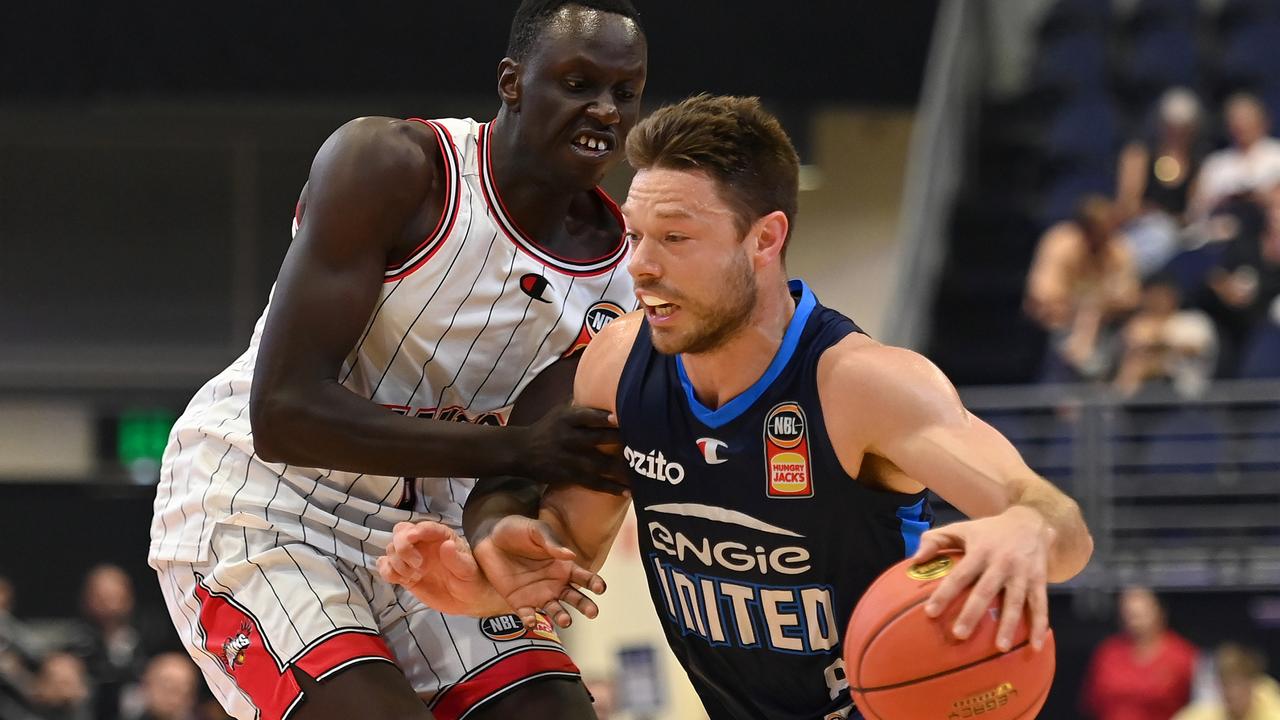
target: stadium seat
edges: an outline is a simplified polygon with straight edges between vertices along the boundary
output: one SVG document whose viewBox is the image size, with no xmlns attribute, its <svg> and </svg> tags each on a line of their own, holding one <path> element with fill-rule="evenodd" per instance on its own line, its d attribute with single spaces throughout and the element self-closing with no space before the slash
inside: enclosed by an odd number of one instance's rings
<svg viewBox="0 0 1280 720">
<path fill-rule="evenodd" d="M 1048 161 L 1055 164 L 1068 167 L 1095 166 L 1113 166 L 1119 145 L 1120 125 L 1116 110 L 1109 99 L 1100 95 L 1092 95 L 1073 102 L 1061 108 L 1051 121 L 1047 132 L 1045 149 Z"/>
<path fill-rule="evenodd" d="M 1106 87 L 1107 79 L 1107 54 L 1105 37 L 1102 33 L 1080 32 L 1049 40 L 1042 45 L 1038 53 L 1031 72 L 1030 85 L 1033 90 L 1054 92 L 1067 97 L 1082 92 L 1096 92 Z"/>
<path fill-rule="evenodd" d="M 1217 21 L 1221 29 L 1225 31 L 1251 24 L 1258 24 L 1280 17 L 1280 5 L 1273 0 L 1225 0 L 1218 12 Z"/>
<path fill-rule="evenodd" d="M 1158 28 L 1172 28 L 1190 30 L 1194 28 L 1200 16 L 1198 0 L 1139 0 L 1128 20 L 1128 24 L 1131 30 L 1139 32 L 1149 31 Z"/>
<path fill-rule="evenodd" d="M 1280 67 L 1280 18 L 1265 23 L 1244 25 L 1235 30 L 1224 39 L 1220 73 L 1223 84 L 1230 88 L 1253 88 L 1260 87 L 1273 80 L 1276 68 Z"/>
<path fill-rule="evenodd" d="M 1198 82 L 1198 65 L 1196 39 L 1191 31 L 1181 28 L 1152 30 L 1138 34 L 1132 40 L 1124 73 L 1132 89 L 1143 96 L 1140 101 L 1144 104 L 1164 90 L 1173 86 L 1195 87 Z"/>
<path fill-rule="evenodd" d="M 1280 326 L 1273 322 L 1266 322 L 1258 328 L 1248 342 L 1242 354 L 1239 376 L 1243 378 L 1280 378 Z"/>
<path fill-rule="evenodd" d="M 1106 32 L 1112 20 L 1112 9 L 1110 0 L 1058 0 L 1045 14 L 1039 26 L 1039 36 L 1042 41 L 1078 32 L 1091 32 L 1102 33 Z"/>
</svg>

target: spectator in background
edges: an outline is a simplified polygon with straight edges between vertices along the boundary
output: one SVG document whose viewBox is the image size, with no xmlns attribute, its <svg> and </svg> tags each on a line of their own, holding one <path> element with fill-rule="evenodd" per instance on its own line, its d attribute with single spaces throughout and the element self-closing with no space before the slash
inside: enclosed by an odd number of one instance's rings
<svg viewBox="0 0 1280 720">
<path fill-rule="evenodd" d="M 1168 720 L 1189 702 L 1198 651 L 1191 643 L 1167 628 L 1165 613 L 1157 597 L 1147 588 L 1133 587 L 1122 591 L 1118 603 L 1122 632 L 1105 640 L 1095 652 L 1088 669 L 1083 689 L 1082 705 L 1086 715 L 1097 720 Z"/>
<path fill-rule="evenodd" d="M 1051 341 L 1044 379 L 1051 381 L 1070 381 L 1082 378 L 1101 378 L 1111 367 L 1110 337 L 1118 320 L 1138 304 L 1140 285 L 1131 254 L 1122 235 L 1118 233 L 1113 203 L 1105 197 L 1092 195 L 1083 199 L 1074 218 L 1052 226 L 1040 240 L 1028 278 L 1025 305 L 1026 312 L 1050 333 Z"/>
<path fill-rule="evenodd" d="M 1241 223 L 1241 232 L 1227 244 L 1217 264 L 1210 272 L 1208 282 L 1214 296 L 1210 306 L 1223 337 L 1224 351 L 1228 353 L 1224 375 L 1236 376 L 1237 360 L 1258 332 L 1264 332 L 1271 322 L 1270 313 L 1280 294 L 1280 182 L 1257 195 L 1263 216 L 1262 223 Z"/>
<path fill-rule="evenodd" d="M 1280 141 L 1268 136 L 1270 122 L 1266 109 L 1258 98 L 1246 93 L 1237 93 L 1227 99 L 1224 110 L 1231 146 L 1213 153 L 1206 158 L 1196 181 L 1189 207 L 1189 220 L 1204 221 L 1227 200 L 1270 186 L 1280 180 Z"/>
<path fill-rule="evenodd" d="M 188 656 L 179 653 L 169 652 L 156 656 L 149 661 L 143 674 L 140 688 L 141 692 L 142 707 L 139 712 L 130 715 L 130 720 L 194 720 L 197 696 L 197 669 Z"/>
<path fill-rule="evenodd" d="M 41 666 L 32 690 L 32 702 L 37 715 L 44 720 L 99 720 L 92 709 L 90 701 L 91 694 L 83 662 L 72 654 L 58 652 L 47 656 Z"/>
<path fill-rule="evenodd" d="M 1150 380 L 1170 381 L 1179 394 L 1189 397 L 1199 396 L 1205 389 L 1214 372 L 1217 342 L 1213 322 L 1205 312 L 1195 309 L 1182 309 L 1180 291 L 1174 279 L 1159 274 L 1146 283 L 1139 309 L 1126 323 L 1121 333 L 1122 354 L 1114 385 L 1119 392 L 1127 397 L 1135 394 Z"/>
<path fill-rule="evenodd" d="M 116 720 L 120 715 L 120 699 L 123 690 L 139 679 L 145 659 L 151 654 L 133 620 L 134 596 L 132 583 L 126 572 L 117 566 L 105 564 L 93 568 L 86 577 L 81 598 L 83 615 L 87 623 L 79 652 L 84 658 L 95 689 L 94 716 L 97 720 Z"/>
<path fill-rule="evenodd" d="M 1219 698 L 1194 704 L 1184 709 L 1175 716 L 1175 720 L 1280 720 L 1280 685 L 1265 674 L 1264 662 L 1259 654 L 1234 644 L 1223 644 L 1214 654 L 1215 672 L 1220 692 Z"/>
<path fill-rule="evenodd" d="M 18 682 L 26 678 L 26 668 L 35 667 L 40 654 L 29 630 L 24 623 L 13 615 L 14 595 L 13 585 L 5 577 L 0 577 L 0 676 Z"/>
<path fill-rule="evenodd" d="M 1201 128 L 1201 106 L 1195 94 L 1184 88 L 1174 88 L 1165 92 L 1158 103 L 1154 130 L 1149 138 L 1128 143 L 1120 155 L 1117 172 L 1117 210 L 1135 259 L 1135 265 L 1141 277 L 1146 278 L 1159 270 L 1180 248 L 1180 233 L 1185 221 L 1189 189 L 1204 157 Z"/>
</svg>

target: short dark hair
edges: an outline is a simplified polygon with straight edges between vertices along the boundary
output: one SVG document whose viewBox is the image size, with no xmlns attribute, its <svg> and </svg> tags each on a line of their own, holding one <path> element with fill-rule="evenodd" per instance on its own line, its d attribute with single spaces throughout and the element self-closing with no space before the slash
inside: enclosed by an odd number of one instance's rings
<svg viewBox="0 0 1280 720">
<path fill-rule="evenodd" d="M 523 0 L 516 12 L 511 26 L 506 56 L 517 61 L 523 61 L 550 20 L 563 6 L 575 6 L 620 15 L 631 20 L 644 36 L 639 13 L 630 0 Z"/>
<path fill-rule="evenodd" d="M 788 241 L 797 215 L 799 159 L 795 148 L 777 118 L 763 109 L 758 97 L 714 96 L 703 93 L 661 108 L 640 122 L 629 135 L 626 148 L 629 162 L 637 170 L 656 168 L 705 171 L 723 188 L 726 201 L 734 208 L 739 231 L 744 234 L 756 219 L 780 209 L 789 221 Z"/>
</svg>

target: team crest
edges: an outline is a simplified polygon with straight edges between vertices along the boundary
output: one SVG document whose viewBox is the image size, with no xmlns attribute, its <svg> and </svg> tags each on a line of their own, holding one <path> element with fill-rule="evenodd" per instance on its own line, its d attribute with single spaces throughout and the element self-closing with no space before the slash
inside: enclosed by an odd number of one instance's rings
<svg viewBox="0 0 1280 720">
<path fill-rule="evenodd" d="M 251 638 L 253 631 L 253 625 L 246 620 L 241 626 L 240 632 L 224 641 L 222 645 L 222 658 L 229 672 L 234 672 L 237 668 L 245 663 L 247 649 L 252 645 Z"/>
<path fill-rule="evenodd" d="M 583 325 L 577 337 L 562 357 L 569 357 L 586 347 L 599 331 L 612 321 L 622 316 L 626 311 L 616 304 L 608 301 L 598 301 L 590 306 L 584 315 Z"/>
<path fill-rule="evenodd" d="M 798 403 L 787 401 L 774 406 L 766 416 L 764 427 L 764 439 L 766 466 L 768 475 L 767 496 L 774 498 L 807 498 L 813 496 L 813 475 L 808 442 L 807 423 L 804 411 Z"/>
<path fill-rule="evenodd" d="M 531 628 L 526 628 L 518 616 L 514 614 L 487 617 L 480 620 L 480 629 L 485 636 L 495 641 L 508 641 L 526 638 L 539 638 L 559 643 L 560 640 L 554 626 L 544 614 L 539 612 L 536 616 L 535 625 Z"/>
</svg>

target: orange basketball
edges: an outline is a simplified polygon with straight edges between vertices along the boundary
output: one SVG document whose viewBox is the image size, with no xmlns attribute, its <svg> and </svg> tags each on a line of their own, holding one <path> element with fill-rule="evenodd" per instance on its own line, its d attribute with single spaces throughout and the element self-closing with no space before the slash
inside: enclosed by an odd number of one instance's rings
<svg viewBox="0 0 1280 720">
<path fill-rule="evenodd" d="M 935 620 L 924 615 L 924 603 L 939 583 L 964 556 L 959 551 L 946 551 L 933 559 L 916 565 L 907 559 L 891 567 L 872 584 L 853 611 L 844 642 L 844 658 L 852 697 L 867 720 L 919 720 L 925 718 L 1011 720 L 1034 719 L 1049 693 L 1055 666 L 1055 647 L 1051 631 L 1041 651 L 1034 651 L 1029 642 L 1029 623 L 1025 618 L 1008 653 L 1000 653 L 995 646 L 1001 597 L 997 597 L 967 640 L 958 640 L 950 631 L 968 596 L 967 589 Z"/>
</svg>

